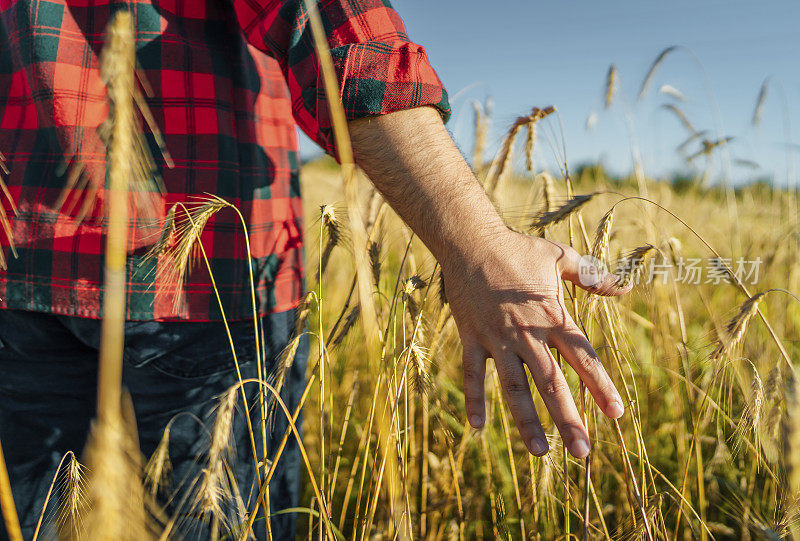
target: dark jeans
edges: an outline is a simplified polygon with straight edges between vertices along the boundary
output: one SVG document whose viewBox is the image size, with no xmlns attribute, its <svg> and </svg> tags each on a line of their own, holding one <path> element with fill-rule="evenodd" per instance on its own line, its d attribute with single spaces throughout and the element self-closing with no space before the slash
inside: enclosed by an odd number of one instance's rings
<svg viewBox="0 0 800 541">
<path fill-rule="evenodd" d="M 25 540 L 31 538 L 58 463 L 68 450 L 81 457 L 96 408 L 98 350 L 100 339 L 100 320 L 0 309 L 0 436 Z M 122 384 L 132 398 L 141 450 L 145 460 L 153 454 L 170 419 L 169 453 L 172 464 L 171 488 L 188 487 L 204 466 L 218 397 L 238 381 L 227 336 L 222 322 L 127 322 Z M 297 441 L 291 438 L 270 485 L 271 511 L 298 506 L 302 470 Z M 255 466 L 242 403 L 239 397 L 233 428 L 234 457 L 229 461 L 245 504 L 252 509 Z M 262 317 L 260 323 L 263 330 L 266 375 L 270 374 L 282 349 L 286 346 L 294 330 L 295 312 L 291 311 Z M 243 379 L 257 377 L 253 321 L 231 322 L 231 330 Z M 304 387 L 308 343 L 303 339 L 281 395 L 291 411 L 298 403 Z M 268 421 L 268 454 L 271 459 L 287 425 L 284 414 L 277 408 Z M 262 447 L 257 384 L 245 384 L 259 454 Z M 295 530 L 295 514 L 283 514 L 271 519 L 274 539 L 293 539 Z M 207 534 L 196 529 L 182 532 L 186 539 L 203 539 Z M 53 538 L 54 525 L 44 525 L 39 539 Z M 52 497 L 45 517 L 54 517 L 58 494 Z M 259 538 L 266 534 L 262 515 L 254 528 Z M 0 539 L 5 539 L 5 529 L 0 526 Z"/>
</svg>

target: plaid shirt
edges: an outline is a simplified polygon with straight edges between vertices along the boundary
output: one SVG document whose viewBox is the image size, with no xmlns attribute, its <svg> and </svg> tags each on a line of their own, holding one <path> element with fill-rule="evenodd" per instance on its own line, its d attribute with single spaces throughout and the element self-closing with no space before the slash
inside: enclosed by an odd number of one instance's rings
<svg viewBox="0 0 800 541">
<path fill-rule="evenodd" d="M 0 150 L 6 157 L 10 173 L 5 180 L 18 210 L 16 217 L 5 200 L 18 256 L 14 259 L 3 239 L 8 268 L 0 273 L 0 307 L 101 318 L 104 220 L 100 203 L 80 222 L 77 205 L 56 205 L 76 161 L 83 164 L 85 176 L 104 179 L 105 149 L 96 131 L 108 114 L 106 91 L 99 74 L 99 56 L 110 14 L 126 5 L 133 12 L 139 69 L 153 92 L 146 99 L 175 165 L 168 169 L 151 133 L 145 135 L 166 191 L 160 203 L 163 209 L 206 193 L 215 193 L 240 209 L 248 226 L 252 261 L 248 259 L 239 217 L 229 208 L 211 218 L 201 237 L 228 319 L 252 317 L 248 265 L 254 270 L 260 314 L 296 307 L 302 291 L 302 216 L 299 195 L 296 124 L 329 153 L 334 153 L 328 109 L 303 0 L 130 0 L 124 5 L 101 0 L 0 0 Z M 449 113 L 447 96 L 422 47 L 408 41 L 402 21 L 386 0 L 322 0 L 319 6 L 341 86 L 342 101 L 349 119 L 427 105 L 437 106 L 445 118 Z M 131 240 L 128 279 L 128 320 L 219 320 L 220 312 L 206 267 L 199 265 L 185 282 L 181 306 L 173 308 L 173 299 L 154 294 L 159 287 L 155 263 L 144 258 L 152 238 Z"/>
</svg>

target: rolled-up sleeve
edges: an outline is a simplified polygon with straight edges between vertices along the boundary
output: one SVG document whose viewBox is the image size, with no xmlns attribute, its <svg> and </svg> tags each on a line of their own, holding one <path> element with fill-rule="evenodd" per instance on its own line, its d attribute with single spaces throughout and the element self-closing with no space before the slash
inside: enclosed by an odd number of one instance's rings
<svg viewBox="0 0 800 541">
<path fill-rule="evenodd" d="M 387 0 L 320 0 L 318 5 L 339 82 L 339 88 L 346 116 L 350 120 L 428 105 L 436 107 L 445 121 L 449 118 L 450 110 L 447 93 L 429 61 L 424 48 L 408 40 L 403 22 Z M 249 42 L 277 60 L 283 72 L 290 92 L 294 118 L 303 131 L 329 153 L 335 155 L 335 149 L 327 100 L 304 0 L 233 0 L 237 18 Z"/>
</svg>

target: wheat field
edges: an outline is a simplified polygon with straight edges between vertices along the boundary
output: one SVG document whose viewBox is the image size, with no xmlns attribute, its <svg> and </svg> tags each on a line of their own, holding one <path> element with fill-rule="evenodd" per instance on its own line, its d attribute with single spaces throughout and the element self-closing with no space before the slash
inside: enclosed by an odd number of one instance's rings
<svg viewBox="0 0 800 541">
<path fill-rule="evenodd" d="M 597 166 L 567 171 L 557 109 L 541 103 L 510 126 L 495 156 L 486 156 L 488 112 L 476 102 L 474 144 L 467 158 L 508 225 L 520 232 L 561 241 L 603 262 L 634 289 L 620 298 L 596 298 L 565 284 L 567 307 L 591 341 L 625 401 L 626 414 L 616 422 L 602 416 L 571 369 L 564 370 L 593 441 L 592 452 L 585 461 L 568 457 L 550 420 L 542 415 L 551 451 L 541 458 L 530 455 L 516 433 L 491 362 L 487 371 L 487 424 L 479 431 L 467 424 L 461 387 L 461 348 L 435 260 L 341 153 L 343 168 L 327 157 L 305 165 L 301 172 L 306 218 L 306 296 L 299 310 L 300 322 L 275 371 L 260 378 L 262 407 L 281 386 L 302 334 L 312 342 L 303 405 L 303 430 L 303 497 L 296 513 L 302 539 L 383 539 L 800 539 L 800 391 L 794 372 L 800 326 L 797 191 L 756 183 L 736 188 L 708 182 L 709 170 L 700 168 L 694 178 L 679 183 L 651 178 L 637 161 L 630 177 L 612 178 Z M 54 483 L 63 493 L 57 521 L 69 537 L 92 539 L 171 539 L 175 521 L 150 500 L 170 469 L 166 444 L 151 457 L 137 456 L 112 359 L 105 363 L 108 410 L 101 415 L 83 466 L 73 452 L 66 455 Z M 250 489 L 229 483 L 230 427 L 242 394 L 242 382 L 223 395 L 207 421 L 211 438 L 196 504 L 210 523 L 214 539 L 247 539 L 256 520 L 263 528 L 262 498 L 244 503 L 239 496 Z M 185 211 L 187 218 L 176 230 L 175 269 L 182 275 L 208 217 L 228 203 L 215 197 Z M 689 137 L 702 164 L 725 149 L 728 138 L 704 139 L 696 132 Z M 238 524 L 220 515 L 220 500 L 232 500 L 241 510 Z M 604 97 L 607 106 L 615 103 L 618 73 L 610 67 Z M 558 158 L 555 164 L 538 164 L 533 151 L 543 145 Z M 266 480 L 281 466 L 280 454 L 261 466 Z M 641 86 L 643 94 L 668 50 L 659 56 Z M 116 115 L 134 102 L 124 91 L 117 99 Z M 133 124 L 115 122 L 117 145 Z M 297 415 L 278 402 L 271 415 Z M 116 165 L 136 159 L 122 151 Z M 533 393 L 540 415 L 546 411 L 537 393 Z M 7 479 L 0 486 L 0 498 L 8 496 Z M 692 126 L 676 104 L 672 112 Z M 254 442 L 264 427 L 251 426 Z"/>
<path fill-rule="evenodd" d="M 541 233 L 607 259 L 612 269 L 640 257 L 634 290 L 623 298 L 590 300 L 580 289 L 571 305 L 627 403 L 619 427 L 598 412 L 572 372 L 566 369 L 576 401 L 584 407 L 595 446 L 588 464 L 565 455 L 551 424 L 551 452 L 544 458 L 531 457 L 518 437 L 491 368 L 487 376 L 488 422 L 479 432 L 465 423 L 458 337 L 441 291 L 435 261 L 397 218 L 388 213 L 378 224 L 369 250 L 379 325 L 383 331 L 380 359 L 370 359 L 360 325 L 351 317 L 354 300 L 347 297 L 354 270 L 346 232 L 339 232 L 331 249 L 330 215 L 342 222 L 344 210 L 334 199 L 340 180 L 331 161 L 306 165 L 302 175 L 309 219 L 308 262 L 313 269 L 326 251 L 330 254 L 319 284 L 312 288 L 323 301 L 321 314 L 313 301 L 308 318 L 317 349 L 324 347 L 329 369 L 324 397 L 317 390 L 309 395 L 305 439 L 319 478 L 327 483 L 329 514 L 346 538 L 565 538 L 567 531 L 579 538 L 648 539 L 788 539 L 796 520 L 800 450 L 794 447 L 797 411 L 793 375 L 798 322 L 796 251 L 796 193 L 755 186 L 739 188 L 730 197 L 724 189 L 678 188 L 667 182 L 607 179 L 598 168 L 587 168 L 571 182 L 576 194 L 596 194 L 561 221 Z M 544 174 L 507 176 L 494 197 L 510 226 L 527 232 L 544 211 L 571 206 L 565 179 Z M 686 271 L 699 259 L 701 276 Z M 654 204 L 638 199 L 642 187 Z M 735 221 L 726 208 L 731 200 L 735 206 Z M 321 524 L 305 521 L 312 532 Z M 537 410 L 546 411 L 536 395 Z"/>
<path fill-rule="evenodd" d="M 592 297 L 564 285 L 573 318 L 583 327 L 626 401 L 626 414 L 618 423 L 601 416 L 573 372 L 567 376 L 594 443 L 589 459 L 578 462 L 566 454 L 552 425 L 551 452 L 543 458 L 530 456 L 516 434 L 493 370 L 487 372 L 488 421 L 476 432 L 465 422 L 458 337 L 435 261 L 399 220 L 381 206 L 379 195 L 341 203 L 339 173 L 331 160 L 306 165 L 302 175 L 309 226 L 308 261 L 318 277 L 308 315 L 318 359 L 325 359 L 324 384 L 309 396 L 306 435 L 332 528 L 348 538 L 508 539 L 796 539 L 800 470 L 797 385 L 794 374 L 798 332 L 797 191 L 753 182 L 734 189 L 726 181 L 709 187 L 712 159 L 730 160 L 725 147 L 732 137 L 704 138 L 676 102 L 663 104 L 690 132 L 680 148 L 689 163 L 705 159 L 692 178 L 671 182 L 649 178 L 638 159 L 629 178 L 611 178 L 598 166 L 567 171 L 565 142 L 550 107 L 534 108 L 511 124 L 494 157 L 486 159 L 488 108 L 474 102 L 473 168 L 510 228 L 564 242 L 598 259 L 635 287 L 629 295 L 613 299 Z M 358 322 L 353 288 L 356 245 L 347 242 L 344 213 L 355 205 L 368 211 L 369 243 L 361 246 L 368 258 L 381 342 L 373 345 Z M 625 97 L 617 96 L 618 72 L 611 65 L 603 94 L 606 108 Z M 647 93 L 661 62 L 676 49 L 668 48 L 657 57 L 642 82 L 639 97 Z M 548 145 L 556 166 L 536 168 L 533 146 Z M 311 518 L 306 522 L 308 535 L 324 532 L 324 522 Z M 755 101 L 754 125 L 764 109 L 764 87 Z M 534 392 L 539 412 L 545 408 Z"/>
</svg>

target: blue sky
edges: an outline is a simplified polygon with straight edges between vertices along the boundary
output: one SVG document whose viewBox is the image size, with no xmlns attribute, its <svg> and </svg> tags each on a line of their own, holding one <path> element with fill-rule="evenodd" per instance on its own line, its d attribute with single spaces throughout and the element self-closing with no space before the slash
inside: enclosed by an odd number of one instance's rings
<svg viewBox="0 0 800 541">
<path fill-rule="evenodd" d="M 454 115 L 448 126 L 464 151 L 471 154 L 472 98 L 482 101 L 490 94 L 494 102 L 494 127 L 489 139 L 494 151 L 506 129 L 519 114 L 527 113 L 532 106 L 555 105 L 561 113 L 569 165 L 598 160 L 617 173 L 630 171 L 632 140 L 640 148 L 646 173 L 659 176 L 690 169 L 675 150 L 687 135 L 678 120 L 660 105 L 671 102 L 682 108 L 697 129 L 708 129 L 710 140 L 720 134 L 735 136 L 726 152 L 719 153 L 712 168 L 716 177 L 727 172 L 733 182 L 769 175 L 781 184 L 800 175 L 800 115 L 796 107 L 800 104 L 800 3 L 796 0 L 672 0 L 668 2 L 647 0 L 495 0 L 393 0 L 393 4 L 404 19 L 411 39 L 424 47 L 454 101 Z M 672 45 L 681 46 L 662 63 L 645 99 L 636 100 L 643 78 L 659 52 Z M 603 108 L 605 77 L 611 62 L 619 69 L 619 94 L 609 111 Z M 767 76 L 770 80 L 760 126 L 750 126 L 759 88 Z M 547 142 L 540 142 L 538 154 L 540 167 L 555 168 Z M 668 83 L 688 98 L 682 103 L 658 90 Z M 301 147 L 304 157 L 313 153 L 314 145 L 304 140 Z M 586 119 L 593 112 L 597 115 L 593 129 L 586 131 Z M 795 147 L 787 152 L 787 131 L 789 127 Z M 760 165 L 757 169 L 736 162 L 747 159 Z"/>
</svg>

